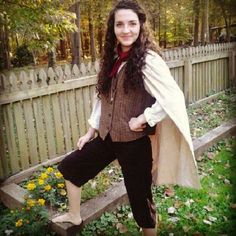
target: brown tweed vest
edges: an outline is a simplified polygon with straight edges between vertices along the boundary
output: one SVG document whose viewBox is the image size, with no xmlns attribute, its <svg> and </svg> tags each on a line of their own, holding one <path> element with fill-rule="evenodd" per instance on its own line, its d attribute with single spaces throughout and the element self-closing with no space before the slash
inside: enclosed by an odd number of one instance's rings
<svg viewBox="0 0 236 236">
<path fill-rule="evenodd" d="M 125 66 L 119 71 L 116 77 L 113 78 L 110 92 L 108 97 L 104 96 L 101 96 L 101 113 L 99 129 L 99 133 L 102 139 L 105 139 L 106 135 L 110 132 L 111 139 L 115 142 L 125 142 L 134 140 L 142 137 L 146 135 L 155 134 L 155 127 L 147 126 L 144 130 L 139 132 L 131 131 L 128 124 L 129 120 L 133 117 L 137 117 L 144 112 L 146 108 L 151 106 L 155 101 L 155 99 L 144 88 L 140 88 L 135 90 L 129 90 L 127 94 L 124 92 L 123 85 L 125 74 Z"/>
</svg>

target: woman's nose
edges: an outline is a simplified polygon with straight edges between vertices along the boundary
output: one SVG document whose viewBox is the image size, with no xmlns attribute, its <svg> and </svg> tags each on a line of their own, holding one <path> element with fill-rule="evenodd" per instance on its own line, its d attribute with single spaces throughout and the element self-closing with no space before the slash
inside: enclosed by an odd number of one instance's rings
<svg viewBox="0 0 236 236">
<path fill-rule="evenodd" d="M 123 33 L 128 33 L 130 30 L 128 25 L 124 25 L 123 29 Z"/>
</svg>

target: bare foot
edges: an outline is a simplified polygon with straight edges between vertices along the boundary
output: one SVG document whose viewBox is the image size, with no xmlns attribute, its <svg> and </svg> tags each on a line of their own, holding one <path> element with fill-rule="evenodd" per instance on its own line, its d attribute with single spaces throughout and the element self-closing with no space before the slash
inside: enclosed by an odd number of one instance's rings
<svg viewBox="0 0 236 236">
<path fill-rule="evenodd" d="M 75 225 L 80 225 L 82 222 L 82 220 L 80 216 L 78 217 L 77 215 L 77 217 L 70 213 L 65 213 L 65 214 L 58 216 L 53 219 L 52 220 L 53 223 L 60 223 L 67 222 L 71 223 Z"/>
</svg>

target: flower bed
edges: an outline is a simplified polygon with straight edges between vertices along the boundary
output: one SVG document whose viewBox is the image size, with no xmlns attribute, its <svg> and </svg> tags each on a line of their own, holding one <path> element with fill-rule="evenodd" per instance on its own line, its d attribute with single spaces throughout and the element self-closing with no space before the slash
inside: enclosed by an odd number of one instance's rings
<svg viewBox="0 0 236 236">
<path fill-rule="evenodd" d="M 51 208 L 56 208 L 57 211 L 61 212 L 67 209 L 67 195 L 65 187 L 65 182 L 63 177 L 61 173 L 57 169 L 56 165 L 52 166 L 44 167 L 38 171 L 29 178 L 21 183 L 20 182 L 20 186 L 28 190 L 27 198 L 32 199 L 43 199 L 47 205 Z M 121 173 L 120 168 L 116 164 L 112 164 L 107 167 L 92 180 L 91 180 L 84 185 L 81 198 L 82 203 L 98 195 L 106 190 L 110 187 L 115 183 L 123 179 Z"/>
</svg>

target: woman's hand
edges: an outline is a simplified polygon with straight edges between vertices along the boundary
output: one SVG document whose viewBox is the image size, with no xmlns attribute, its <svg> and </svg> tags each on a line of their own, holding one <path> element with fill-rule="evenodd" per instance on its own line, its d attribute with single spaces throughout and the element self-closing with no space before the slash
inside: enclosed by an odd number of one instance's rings
<svg viewBox="0 0 236 236">
<path fill-rule="evenodd" d="M 92 138 L 94 137 L 95 133 L 96 130 L 94 128 L 90 127 L 88 131 L 84 136 L 80 137 L 77 143 L 77 147 L 78 147 L 80 151 L 86 143 Z"/>
<path fill-rule="evenodd" d="M 144 131 L 142 130 L 146 127 L 146 123 L 145 125 L 146 121 L 145 117 L 143 114 L 141 115 L 140 116 L 131 118 L 128 124 L 129 124 L 129 128 L 133 131 L 139 132 L 137 131 Z"/>
</svg>

